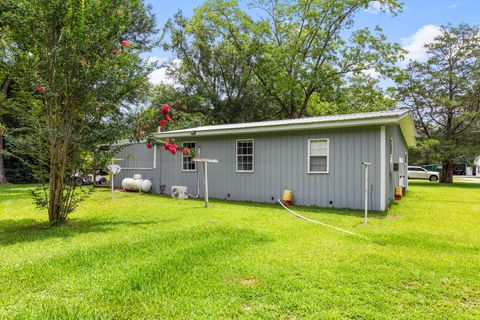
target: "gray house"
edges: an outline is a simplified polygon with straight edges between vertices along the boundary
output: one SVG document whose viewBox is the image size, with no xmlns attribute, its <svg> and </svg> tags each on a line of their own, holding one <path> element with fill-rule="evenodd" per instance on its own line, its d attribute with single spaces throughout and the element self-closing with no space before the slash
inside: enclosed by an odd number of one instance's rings
<svg viewBox="0 0 480 320">
<path fill-rule="evenodd" d="M 209 195 L 212 198 L 265 202 L 273 202 L 282 197 L 283 189 L 293 190 L 295 204 L 301 205 L 361 209 L 364 205 L 364 172 L 362 161 L 370 162 L 369 174 L 370 210 L 384 210 L 393 198 L 395 186 L 401 185 L 407 189 L 408 185 L 406 170 L 408 159 L 408 148 L 415 145 L 415 131 L 411 115 L 404 111 L 377 112 L 249 123 L 208 126 L 157 133 L 158 137 L 176 139 L 179 145 L 195 149 L 199 157 L 219 160 L 218 164 L 209 164 Z M 145 144 L 136 144 L 125 148 L 120 154 L 122 170 L 117 179 L 119 188 L 122 178 L 140 174 L 153 181 L 153 192 L 158 193 L 162 190 L 168 195 L 172 186 L 187 186 L 189 194 L 197 194 L 197 179 L 203 180 L 203 167 L 180 153 L 173 155 L 162 149 L 148 149 Z M 200 197 L 204 196 L 203 183 L 200 183 Z"/>
</svg>

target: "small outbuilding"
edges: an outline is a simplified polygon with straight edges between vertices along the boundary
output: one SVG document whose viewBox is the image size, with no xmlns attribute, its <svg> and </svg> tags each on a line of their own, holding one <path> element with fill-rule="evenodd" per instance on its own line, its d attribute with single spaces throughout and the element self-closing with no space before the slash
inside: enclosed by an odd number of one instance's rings
<svg viewBox="0 0 480 320">
<path fill-rule="evenodd" d="M 218 159 L 218 163 L 209 167 L 209 196 L 212 198 L 264 202 L 273 202 L 282 197 L 283 189 L 293 190 L 294 203 L 298 205 L 360 209 L 364 207 L 364 169 L 362 162 L 369 162 L 369 209 L 383 211 L 394 197 L 395 187 L 401 186 L 408 190 L 407 170 L 408 160 L 408 148 L 415 145 L 415 130 L 411 114 L 405 111 L 386 111 L 284 120 L 208 126 L 156 133 L 159 137 L 175 139 L 180 146 L 195 149 L 197 156 L 204 158 Z M 152 190 L 156 193 L 169 193 L 172 186 L 187 186 L 189 193 L 196 195 L 198 186 L 201 198 L 204 194 L 202 169 L 191 157 L 180 154 L 175 155 L 158 148 L 148 149 L 144 143 L 127 146 L 117 157 L 122 159 L 122 171 L 116 181 L 121 182 L 122 178 L 140 174 L 153 182 Z"/>
</svg>

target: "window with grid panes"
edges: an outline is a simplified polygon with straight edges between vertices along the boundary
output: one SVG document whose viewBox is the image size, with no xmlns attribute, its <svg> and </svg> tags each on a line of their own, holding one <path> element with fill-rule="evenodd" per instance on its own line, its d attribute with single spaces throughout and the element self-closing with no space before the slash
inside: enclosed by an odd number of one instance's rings
<svg viewBox="0 0 480 320">
<path fill-rule="evenodd" d="M 254 139 L 243 139 L 236 141 L 236 166 L 237 172 L 253 172 L 254 168 Z"/>
</svg>

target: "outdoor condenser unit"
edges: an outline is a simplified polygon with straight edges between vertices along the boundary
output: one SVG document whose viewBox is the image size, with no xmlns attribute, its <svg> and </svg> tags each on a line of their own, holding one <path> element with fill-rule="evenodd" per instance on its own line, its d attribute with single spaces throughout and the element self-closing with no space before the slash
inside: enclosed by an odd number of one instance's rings
<svg viewBox="0 0 480 320">
<path fill-rule="evenodd" d="M 171 189 L 171 194 L 172 198 L 177 199 L 184 200 L 182 199 L 187 199 L 188 197 L 187 187 L 185 186 L 172 186 Z"/>
</svg>

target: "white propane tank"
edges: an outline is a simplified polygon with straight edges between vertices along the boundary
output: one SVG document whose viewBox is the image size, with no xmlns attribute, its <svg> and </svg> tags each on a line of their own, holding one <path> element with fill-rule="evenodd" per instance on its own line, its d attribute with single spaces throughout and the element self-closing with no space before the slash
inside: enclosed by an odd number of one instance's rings
<svg viewBox="0 0 480 320">
<path fill-rule="evenodd" d="M 142 179 L 142 175 L 138 174 L 135 174 L 133 179 L 131 178 L 126 178 L 122 180 L 122 188 L 126 191 L 132 191 L 143 192 L 148 193 L 151 189 L 152 185 L 151 181 L 146 179 Z"/>
<path fill-rule="evenodd" d="M 143 192 L 148 193 L 150 190 L 152 186 L 152 182 L 149 180 L 143 180 L 143 182 L 141 186 L 142 193 Z"/>
</svg>

